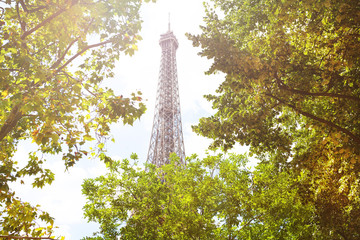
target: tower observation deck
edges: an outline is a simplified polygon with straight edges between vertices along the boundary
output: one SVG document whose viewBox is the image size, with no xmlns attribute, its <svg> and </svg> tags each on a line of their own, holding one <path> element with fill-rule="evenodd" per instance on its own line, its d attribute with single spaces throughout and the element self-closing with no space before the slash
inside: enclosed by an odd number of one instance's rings
<svg viewBox="0 0 360 240">
<path fill-rule="evenodd" d="M 153 125 L 148 154 L 147 161 L 159 167 L 165 164 L 169 163 L 169 155 L 172 153 L 176 153 L 180 158 L 181 164 L 185 164 L 185 153 L 182 129 L 180 105 L 176 58 L 176 51 L 179 45 L 177 39 L 170 29 L 170 25 L 167 33 L 161 35 L 159 43 L 162 51 L 157 91 L 157 95 L 155 108 Z"/>
</svg>

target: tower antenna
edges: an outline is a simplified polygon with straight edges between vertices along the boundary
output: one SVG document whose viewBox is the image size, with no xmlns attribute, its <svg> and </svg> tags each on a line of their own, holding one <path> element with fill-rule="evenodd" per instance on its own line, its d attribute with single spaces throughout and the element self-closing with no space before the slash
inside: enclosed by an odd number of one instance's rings
<svg viewBox="0 0 360 240">
<path fill-rule="evenodd" d="M 170 32 L 170 11 L 168 14 L 168 32 Z"/>
</svg>

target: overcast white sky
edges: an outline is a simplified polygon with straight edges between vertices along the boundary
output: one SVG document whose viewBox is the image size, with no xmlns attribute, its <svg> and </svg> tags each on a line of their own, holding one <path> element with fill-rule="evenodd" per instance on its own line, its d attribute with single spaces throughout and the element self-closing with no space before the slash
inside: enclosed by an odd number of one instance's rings
<svg viewBox="0 0 360 240">
<path fill-rule="evenodd" d="M 202 0 L 158 0 L 157 3 L 144 4 L 141 11 L 141 15 L 144 21 L 141 35 L 143 39 L 139 44 L 139 49 L 132 58 L 123 56 L 117 64 L 115 78 L 107 81 L 106 85 L 111 86 L 117 94 L 127 95 L 138 90 L 142 91 L 148 109 L 145 115 L 131 127 L 122 125 L 122 123 L 117 124 L 112 127 L 112 132 L 117 142 L 107 144 L 108 153 L 115 158 L 128 158 L 132 152 L 137 153 L 141 162 L 146 160 L 152 126 L 161 51 L 158 42 L 161 34 L 167 32 L 168 18 L 168 13 L 171 12 L 171 27 L 180 44 L 177 53 L 177 63 L 184 138 L 187 157 L 193 153 L 203 155 L 211 140 L 196 136 L 191 129 L 191 125 L 197 124 L 199 118 L 213 113 L 210 103 L 203 99 L 204 94 L 213 93 L 223 79 L 223 75 L 207 76 L 203 73 L 209 68 L 211 62 L 196 55 L 199 50 L 193 47 L 191 42 L 185 37 L 185 33 L 200 33 L 199 25 L 201 25 L 204 12 Z M 58 233 L 65 236 L 67 240 L 77 240 L 98 230 L 96 224 L 87 223 L 83 216 L 82 210 L 85 200 L 81 193 L 81 184 L 84 178 L 91 178 L 103 174 L 105 170 L 103 164 L 96 159 L 90 160 L 84 159 L 66 173 L 61 157 L 53 157 L 46 165 L 55 172 L 55 180 L 53 184 L 42 189 L 33 189 L 28 185 L 14 185 L 17 194 L 25 201 L 29 201 L 33 204 L 39 204 L 55 218 L 55 225 L 59 226 Z M 27 142 L 20 146 L 16 159 L 20 162 L 26 161 L 28 151 L 32 150 L 31 144 Z"/>
</svg>

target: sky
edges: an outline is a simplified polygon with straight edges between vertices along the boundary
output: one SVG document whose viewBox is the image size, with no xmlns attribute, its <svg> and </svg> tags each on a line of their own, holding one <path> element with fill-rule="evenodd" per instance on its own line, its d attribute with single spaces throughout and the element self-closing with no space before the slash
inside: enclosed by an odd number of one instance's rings
<svg viewBox="0 0 360 240">
<path fill-rule="evenodd" d="M 142 117 L 131 126 L 124 126 L 121 122 L 113 125 L 111 131 L 116 141 L 107 143 L 108 154 L 116 159 L 129 158 L 131 153 L 137 153 L 141 162 L 146 161 L 152 127 L 161 54 L 161 49 L 159 45 L 160 34 L 165 33 L 168 27 L 168 16 L 170 12 L 171 28 L 180 43 L 177 52 L 177 65 L 185 151 L 187 156 L 196 153 L 202 157 L 211 141 L 192 133 L 191 126 L 196 125 L 200 117 L 210 116 L 214 111 L 209 103 L 202 96 L 206 94 L 213 93 L 224 78 L 222 74 L 208 76 L 203 73 L 211 66 L 211 60 L 198 56 L 199 48 L 194 48 L 185 35 L 188 32 L 193 34 L 200 33 L 200 26 L 205 15 L 202 0 L 159 0 L 155 3 L 145 3 L 141 9 L 141 15 L 144 22 L 142 30 L 140 34 L 143 39 L 138 45 L 138 51 L 131 57 L 122 55 L 116 66 L 114 78 L 105 81 L 104 86 L 110 87 L 118 94 L 128 95 L 139 90 L 143 92 L 143 97 L 146 101 L 147 111 Z M 84 178 L 93 178 L 106 172 L 103 163 L 96 159 L 84 159 L 66 172 L 61 156 L 54 156 L 44 165 L 55 173 L 55 180 L 52 184 L 41 189 L 33 189 L 30 184 L 21 185 L 17 183 L 13 185 L 13 188 L 23 201 L 27 201 L 35 205 L 39 204 L 43 210 L 48 211 L 55 219 L 55 225 L 59 227 L 55 232 L 59 235 L 65 236 L 65 240 L 77 240 L 89 235 L 98 230 L 97 224 L 87 222 L 83 217 L 82 207 L 85 203 L 85 198 L 81 194 L 81 185 Z M 19 164 L 25 164 L 28 152 L 37 149 L 29 142 L 25 142 L 20 145 L 15 157 Z"/>
</svg>

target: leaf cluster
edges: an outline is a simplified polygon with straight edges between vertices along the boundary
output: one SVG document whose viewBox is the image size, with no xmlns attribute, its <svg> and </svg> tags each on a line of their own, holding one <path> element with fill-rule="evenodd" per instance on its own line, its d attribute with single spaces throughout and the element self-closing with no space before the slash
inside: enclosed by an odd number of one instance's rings
<svg viewBox="0 0 360 240">
<path fill-rule="evenodd" d="M 357 239 L 360 235 L 358 218 L 359 214 L 360 144 L 360 97 L 359 66 L 360 6 L 358 1 L 336 1 L 332 0 L 316 1 L 306 0 L 302 1 L 244 0 L 239 1 L 215 0 L 206 5 L 205 25 L 200 35 L 188 35 L 194 45 L 201 47 L 200 55 L 215 60 L 208 73 L 224 72 L 226 76 L 215 94 L 205 96 L 217 111 L 213 116 L 201 119 L 198 125 L 193 127 L 194 131 L 213 140 L 212 148 L 223 147 L 226 151 L 236 143 L 250 146 L 251 153 L 273 163 L 280 171 L 292 171 L 298 175 L 305 174 L 309 177 L 298 186 L 302 191 L 303 200 L 314 205 L 324 234 L 334 232 L 345 239 Z"/>
<path fill-rule="evenodd" d="M 105 150 L 104 144 L 110 137 L 110 125 L 121 121 L 125 124 L 131 124 L 143 114 L 146 108 L 141 99 L 141 92 L 134 93 L 128 97 L 117 95 L 110 89 L 100 86 L 104 79 L 115 77 L 113 70 L 121 53 L 132 55 L 136 49 L 136 45 L 141 38 L 138 34 L 140 30 L 142 21 L 139 16 L 140 0 L 107 0 L 103 1 L 89 0 L 6 0 L 0 2 L 0 149 L 0 201 L 3 217 L 21 219 L 20 215 L 16 216 L 16 211 L 8 210 L 16 201 L 8 184 L 27 176 L 33 176 L 33 187 L 41 187 L 54 181 L 54 174 L 49 170 L 44 168 L 45 157 L 54 154 L 61 154 L 66 167 L 71 167 L 81 158 L 103 154 Z M 30 140 L 38 146 L 38 151 L 29 154 L 28 164 L 20 170 L 13 158 L 18 143 L 25 140 Z M 87 143 L 95 140 L 96 147 L 91 149 Z M 37 208 L 33 207 L 35 217 Z"/>
<path fill-rule="evenodd" d="M 209 155 L 201 160 L 194 156 L 188 158 L 186 167 L 178 164 L 178 157 L 173 155 L 170 163 L 159 168 L 152 165 L 147 165 L 145 170 L 138 167 L 136 161 L 125 160 L 116 162 L 105 176 L 85 180 L 83 184 L 83 194 L 87 197 L 87 202 L 84 208 L 86 219 L 100 224 L 100 231 L 93 236 L 84 239 L 151 239 L 303 239 L 326 239 L 318 235 L 311 205 L 302 204 L 294 186 L 298 180 L 289 173 L 278 172 L 272 164 L 261 164 L 252 171 L 246 168 L 247 157 L 243 155 L 233 155 L 225 156 L 221 154 L 213 156 Z"/>
</svg>

